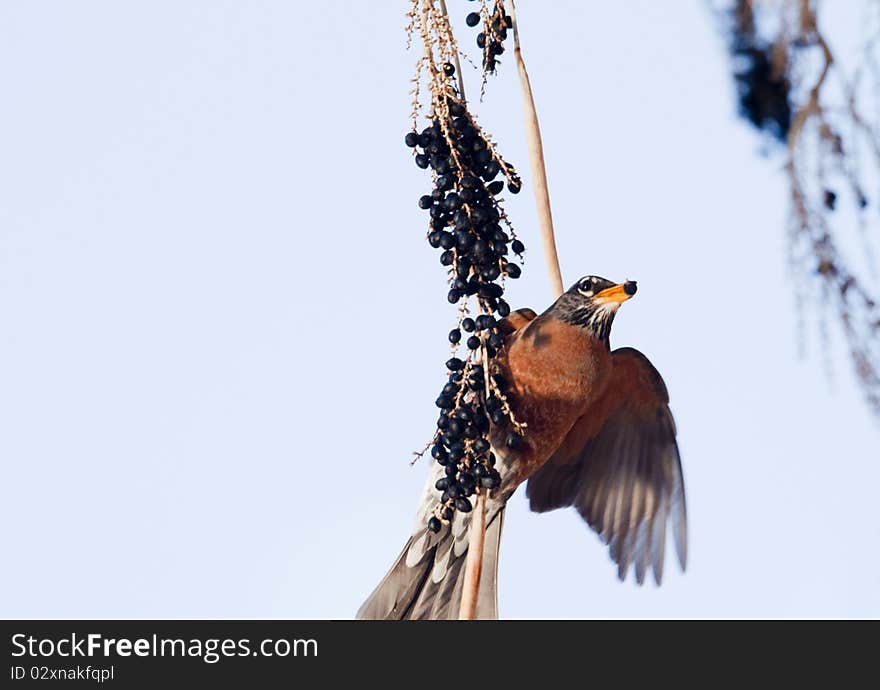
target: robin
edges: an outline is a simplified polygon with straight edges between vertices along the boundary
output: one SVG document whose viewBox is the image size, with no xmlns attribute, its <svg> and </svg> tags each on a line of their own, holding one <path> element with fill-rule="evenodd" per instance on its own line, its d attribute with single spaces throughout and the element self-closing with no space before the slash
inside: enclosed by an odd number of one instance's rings
<svg viewBox="0 0 880 690">
<path fill-rule="evenodd" d="M 493 427 L 490 436 L 502 482 L 487 498 L 483 571 L 477 603 L 477 618 L 497 618 L 497 563 L 505 504 L 520 484 L 527 482 L 526 495 L 535 513 L 572 506 L 607 545 L 622 581 L 632 566 L 638 585 L 643 583 L 649 568 L 659 586 L 663 573 L 667 525 L 670 521 L 680 568 L 685 569 L 687 552 L 685 495 L 675 427 L 664 381 L 646 357 L 634 348 L 610 349 L 609 339 L 612 322 L 620 305 L 636 293 L 636 282 L 616 284 L 594 275 L 580 279 L 540 316 L 530 309 L 518 309 L 499 325 L 506 342 L 499 357 L 517 419 L 525 423 L 525 436 L 513 449 L 507 446 L 503 429 Z M 357 613 L 360 619 L 457 619 L 461 599 L 470 514 L 456 512 L 451 523 L 435 534 L 424 527 L 438 500 L 434 484 L 444 470 L 436 464 L 422 498 L 414 531 L 395 564 Z"/>
</svg>

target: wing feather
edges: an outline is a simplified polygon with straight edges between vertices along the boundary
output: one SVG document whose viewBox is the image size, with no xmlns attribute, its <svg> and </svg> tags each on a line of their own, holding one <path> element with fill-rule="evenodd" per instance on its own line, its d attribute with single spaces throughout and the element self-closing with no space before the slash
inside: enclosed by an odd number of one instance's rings
<svg viewBox="0 0 880 690">
<path fill-rule="evenodd" d="M 613 370 L 607 392 L 596 406 L 609 411 L 606 421 L 594 435 L 585 439 L 594 423 L 588 412 L 574 426 L 557 451 L 544 466 L 529 479 L 527 492 L 532 510 L 540 512 L 572 505 L 608 546 L 611 557 L 618 564 L 618 575 L 622 581 L 632 566 L 638 584 L 643 583 L 648 569 L 652 569 L 657 583 L 661 583 L 664 565 L 667 529 L 670 522 L 676 554 L 683 570 L 687 559 L 687 525 L 685 493 L 674 420 L 668 406 L 668 393 L 660 375 L 643 354 L 631 348 L 621 348 L 612 353 Z"/>
</svg>

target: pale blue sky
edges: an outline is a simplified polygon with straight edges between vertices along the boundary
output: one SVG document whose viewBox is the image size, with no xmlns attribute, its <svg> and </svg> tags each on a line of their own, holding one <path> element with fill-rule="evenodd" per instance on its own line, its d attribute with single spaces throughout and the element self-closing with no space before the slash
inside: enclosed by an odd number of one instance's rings
<svg viewBox="0 0 880 690">
<path fill-rule="evenodd" d="M 409 530 L 427 467 L 408 463 L 432 432 L 453 310 L 445 301 L 444 273 L 424 239 L 424 216 L 415 203 L 429 183 L 401 142 L 408 126 L 410 78 L 416 54 L 404 52 L 405 2 L 80 2 L 0 4 L 0 432 L 3 496 L 0 506 L 0 615 L 27 617 L 350 617 L 396 556 Z M 587 273 L 639 280 L 639 296 L 623 306 L 611 342 L 640 348 L 666 379 L 679 429 L 689 505 L 691 566 L 684 577 L 670 566 L 663 588 L 619 583 L 605 549 L 572 511 L 532 515 L 520 493 L 511 501 L 502 548 L 499 606 L 503 617 L 879 616 L 880 612 L 880 521 L 875 504 L 880 475 L 880 432 L 863 405 L 842 346 L 832 346 L 830 380 L 813 331 L 802 360 L 784 251 L 785 189 L 779 157 L 761 158 L 756 135 L 736 119 L 727 57 L 703 2 L 519 2 L 522 37 L 542 122 L 559 247 L 566 284 Z M 507 206 L 528 248 L 524 276 L 508 290 L 512 305 L 544 309 L 551 298 L 537 239 L 515 72 L 506 60 L 476 113 L 526 179 L 526 190 Z M 462 25 L 469 3 L 449 1 L 466 48 L 475 34 Z"/>
</svg>

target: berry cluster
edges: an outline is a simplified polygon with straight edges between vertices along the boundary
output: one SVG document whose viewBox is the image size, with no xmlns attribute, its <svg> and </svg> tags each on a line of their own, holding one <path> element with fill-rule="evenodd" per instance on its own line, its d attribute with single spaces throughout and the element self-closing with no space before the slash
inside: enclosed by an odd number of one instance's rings
<svg viewBox="0 0 880 690">
<path fill-rule="evenodd" d="M 467 15 L 465 21 L 468 26 L 474 27 L 483 22 L 483 29 L 477 36 L 476 42 L 483 54 L 483 67 L 486 72 L 494 73 L 498 62 L 497 57 L 505 52 L 503 42 L 507 37 L 507 30 L 513 27 L 512 18 L 505 13 L 503 2 L 499 0 L 495 4 L 491 14 L 483 7 L 483 16 L 477 12 L 472 12 Z"/>
<path fill-rule="evenodd" d="M 751 3 L 744 0 L 736 0 L 731 9 L 731 21 L 730 49 L 734 60 L 734 76 L 737 92 L 739 114 L 746 119 L 757 129 L 767 132 L 782 142 L 786 142 L 793 116 L 790 100 L 791 83 L 789 77 L 790 68 L 785 51 L 777 51 L 775 45 L 761 37 L 756 27 L 755 17 Z"/>
<path fill-rule="evenodd" d="M 772 63 L 772 46 L 764 46 L 741 44 L 735 48 L 734 55 L 741 60 L 741 67 L 734 75 L 736 82 L 740 114 L 745 118 L 757 129 L 767 131 L 780 141 L 786 142 L 793 115 L 789 99 L 791 85 L 786 73 L 777 74 Z"/>
<path fill-rule="evenodd" d="M 507 443 L 513 448 L 521 439 L 521 429 L 511 412 L 505 393 L 507 383 L 492 362 L 504 345 L 496 317 L 505 318 L 511 310 L 504 298 L 503 278 L 519 278 L 522 269 L 506 257 L 511 253 L 521 256 L 525 246 L 502 228 L 512 229 L 498 200 L 506 181 L 509 192 L 516 194 L 522 185 L 514 169 L 499 156 L 456 95 L 449 92 L 435 110 L 430 125 L 420 132 L 410 131 L 404 142 L 413 149 L 416 166 L 433 171 L 433 190 L 419 199 L 419 206 L 430 213 L 428 243 L 441 251 L 440 262 L 450 270 L 449 303 L 462 303 L 458 326 L 448 334 L 454 351 L 464 344 L 466 351 L 462 358 L 454 356 L 447 361 L 448 379 L 435 403 L 441 409 L 430 455 L 446 470 L 436 487 L 443 494 L 427 527 L 437 533 L 456 511 L 467 512 L 472 508 L 469 498 L 479 490 L 497 489 L 501 481 L 488 438 L 490 424 L 511 427 Z M 480 314 L 469 318 L 466 300 L 475 297 Z M 447 76 L 454 74 L 454 67 L 447 62 L 443 68 Z"/>
</svg>

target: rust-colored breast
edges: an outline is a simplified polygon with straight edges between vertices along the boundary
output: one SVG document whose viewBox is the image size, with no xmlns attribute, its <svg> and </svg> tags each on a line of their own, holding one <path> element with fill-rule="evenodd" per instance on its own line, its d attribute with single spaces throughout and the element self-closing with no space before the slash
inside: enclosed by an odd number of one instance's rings
<svg viewBox="0 0 880 690">
<path fill-rule="evenodd" d="M 606 346 L 583 329 L 552 318 L 542 316 L 536 318 L 511 336 L 503 365 L 511 384 L 512 402 L 516 417 L 527 425 L 523 447 L 507 457 L 513 470 L 511 480 L 518 484 L 542 466 L 563 440 L 574 423 L 601 395 L 611 371 L 611 356 Z"/>
</svg>

